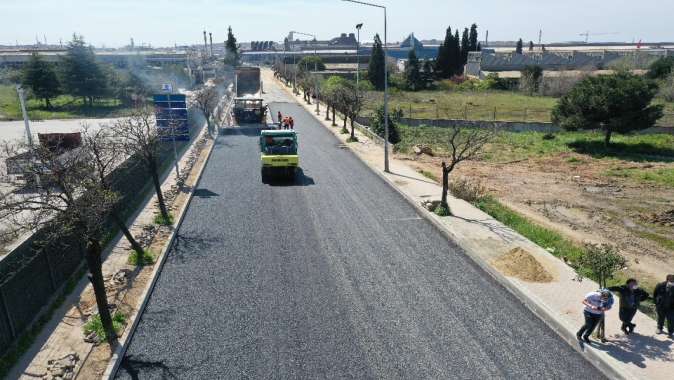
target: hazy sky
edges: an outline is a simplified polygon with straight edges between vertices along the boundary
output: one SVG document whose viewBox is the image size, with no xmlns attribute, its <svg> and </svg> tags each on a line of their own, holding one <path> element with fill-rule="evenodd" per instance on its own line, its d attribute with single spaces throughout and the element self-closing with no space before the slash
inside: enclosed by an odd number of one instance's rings
<svg viewBox="0 0 674 380">
<path fill-rule="evenodd" d="M 45 34 L 49 43 L 57 43 L 59 39 L 68 40 L 73 32 L 84 35 L 87 41 L 97 46 L 105 45 L 112 47 L 126 45 L 132 36 L 137 44 L 150 43 L 154 46 L 195 43 L 202 41 L 202 30 L 212 31 L 216 42 L 224 40 L 227 26 L 231 25 L 239 41 L 262 40 L 282 40 L 290 29 L 316 34 L 320 40 L 353 30 L 356 23 L 365 22 L 361 34 L 362 40 L 371 40 L 375 32 L 383 33 L 383 16 L 380 10 L 335 0 L 47 0 L 0 0 L 0 44 L 33 43 L 38 35 L 41 41 Z M 448 25 L 462 28 L 475 21 L 480 27 L 480 39 L 484 40 L 484 30 L 489 30 L 490 40 L 512 40 L 522 37 L 525 41 L 538 39 L 538 30 L 543 28 L 543 42 L 582 40 L 579 34 L 585 31 L 616 34 L 592 36 L 590 40 L 635 41 L 674 41 L 674 0 L 487 0 L 461 1 L 439 0 L 391 0 L 378 2 L 388 7 L 389 41 L 398 41 L 411 32 L 421 39 L 442 38 Z"/>
</svg>

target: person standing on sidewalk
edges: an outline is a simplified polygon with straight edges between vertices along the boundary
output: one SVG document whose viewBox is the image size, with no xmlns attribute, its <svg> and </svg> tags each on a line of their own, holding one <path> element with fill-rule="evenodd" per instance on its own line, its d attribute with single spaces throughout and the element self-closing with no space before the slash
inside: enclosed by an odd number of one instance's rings
<svg viewBox="0 0 674 380">
<path fill-rule="evenodd" d="M 674 273 L 666 276 L 666 281 L 658 284 L 655 288 L 653 297 L 655 301 L 657 314 L 657 333 L 663 333 L 664 322 L 667 321 L 668 335 L 673 338 L 674 330 Z"/>
<path fill-rule="evenodd" d="M 591 292 L 586 295 L 582 303 L 585 305 L 584 312 L 585 323 L 576 334 L 578 340 L 582 340 L 587 343 L 591 343 L 589 337 L 602 319 L 605 312 L 611 308 L 612 304 L 612 297 L 610 291 L 607 289 L 603 289 Z"/>
<path fill-rule="evenodd" d="M 607 289 L 618 294 L 620 302 L 619 303 L 619 317 L 622 323 L 621 330 L 627 335 L 633 333 L 636 325 L 631 322 L 636 313 L 641 302 L 649 298 L 648 293 L 638 287 L 638 283 L 636 279 L 627 279 L 626 285 L 610 287 Z"/>
<path fill-rule="evenodd" d="M 281 111 L 278 111 L 277 116 L 277 118 L 278 122 L 280 128 L 282 125 L 283 120 Z"/>
</svg>

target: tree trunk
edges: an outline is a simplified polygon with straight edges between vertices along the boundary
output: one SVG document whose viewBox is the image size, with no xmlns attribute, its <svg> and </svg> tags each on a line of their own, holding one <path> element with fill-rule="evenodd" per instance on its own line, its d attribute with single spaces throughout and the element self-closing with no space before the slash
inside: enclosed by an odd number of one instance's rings
<svg viewBox="0 0 674 380">
<path fill-rule="evenodd" d="M 605 146 L 609 146 L 612 133 L 612 131 L 610 130 L 606 130 L 606 132 L 604 142 Z"/>
<path fill-rule="evenodd" d="M 337 125 L 336 122 L 335 110 L 335 106 L 333 104 L 332 111 L 332 126 L 336 126 Z"/>
<path fill-rule="evenodd" d="M 449 210 L 448 203 L 447 204 L 448 182 L 449 172 L 447 169 L 446 163 L 443 160 L 442 165 L 442 172 L 443 176 L 442 181 L 442 191 L 441 206 Z"/>
<path fill-rule="evenodd" d="M 343 114 L 343 129 L 346 129 L 347 123 L 347 115 L 345 114 Z"/>
<path fill-rule="evenodd" d="M 327 101 L 326 104 L 326 113 L 325 120 L 328 121 L 330 120 L 330 105 Z"/>
<path fill-rule="evenodd" d="M 144 250 L 142 246 L 138 242 L 128 228 L 116 211 L 111 212 L 111 216 L 114 222 L 115 222 L 122 232 L 134 251 L 141 255 L 143 254 Z"/>
<path fill-rule="evenodd" d="M 354 118 L 352 115 L 351 120 L 351 124 L 350 122 L 351 130 L 351 139 L 354 140 L 355 138 L 355 133 L 354 128 L 355 130 L 354 122 Z"/>
<path fill-rule="evenodd" d="M 92 285 L 94 292 L 101 322 L 104 329 L 107 341 L 111 347 L 111 349 L 117 345 L 117 336 L 114 330 L 111 316 L 108 304 L 102 270 L 101 251 L 102 251 L 100 243 L 97 239 L 88 239 L 87 246 L 86 259 L 89 271 L 88 277 Z"/>
<path fill-rule="evenodd" d="M 149 164 L 150 164 L 150 169 L 153 182 L 158 200 L 159 205 L 161 214 L 163 218 L 167 221 L 169 220 L 169 214 L 165 202 L 161 188 L 156 162 L 152 159 Z"/>
</svg>

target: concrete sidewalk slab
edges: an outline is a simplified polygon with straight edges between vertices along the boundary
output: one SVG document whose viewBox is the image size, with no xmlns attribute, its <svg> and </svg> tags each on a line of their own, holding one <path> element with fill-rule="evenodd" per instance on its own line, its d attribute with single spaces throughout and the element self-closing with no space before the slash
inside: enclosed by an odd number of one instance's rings
<svg viewBox="0 0 674 380">
<path fill-rule="evenodd" d="M 587 293 L 599 288 L 595 282 L 588 280 L 578 281 L 574 270 L 544 249 L 515 232 L 465 201 L 451 197 L 448 202 L 454 216 L 441 218 L 423 209 L 420 205 L 421 201 L 439 199 L 442 189 L 440 185 L 428 179 L 405 164 L 403 160 L 396 158 L 390 160 L 390 174 L 383 171 L 383 148 L 364 134 L 357 131 L 359 142 L 346 144 L 357 156 L 414 205 L 422 216 L 429 220 L 460 246 L 486 271 L 513 293 L 537 315 L 610 378 L 639 379 L 671 379 L 674 375 L 674 353 L 672 349 L 674 342 L 665 335 L 655 335 L 656 322 L 639 311 L 634 320 L 638 327 L 635 335 L 626 336 L 619 330 L 618 307 L 614 307 L 606 316 L 606 335 L 609 341 L 604 344 L 594 343 L 590 345 L 582 344 L 576 340 L 575 333 L 583 323 L 581 301 Z M 515 247 L 521 247 L 530 253 L 552 275 L 553 281 L 546 283 L 527 282 L 500 273 L 491 263 Z M 333 127 L 319 115 L 317 119 L 339 139 L 345 143 L 348 136 L 340 134 L 341 120 L 337 121 L 338 127 Z M 268 88 L 273 84 L 292 94 L 291 90 L 274 79 L 271 70 L 262 70 Z M 308 105 L 296 96 L 297 102 L 313 113 L 316 105 Z"/>
</svg>

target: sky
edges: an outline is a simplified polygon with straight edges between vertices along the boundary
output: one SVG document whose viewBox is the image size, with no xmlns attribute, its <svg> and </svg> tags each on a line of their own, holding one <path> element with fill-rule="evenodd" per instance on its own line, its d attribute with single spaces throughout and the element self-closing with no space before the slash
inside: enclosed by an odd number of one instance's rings
<svg viewBox="0 0 674 380">
<path fill-rule="evenodd" d="M 356 24 L 362 22 L 361 41 L 371 41 L 375 33 L 383 34 L 383 10 L 335 0 L 38 0 L 0 0 L 0 45 L 26 44 L 35 43 L 36 37 L 51 44 L 69 40 L 74 32 L 83 35 L 86 41 L 96 46 L 117 47 L 127 45 L 133 36 L 137 45 L 167 46 L 200 43 L 203 39 L 202 30 L 212 31 L 215 43 L 225 40 L 227 26 L 231 25 L 239 42 L 258 40 L 280 41 L 292 30 L 315 34 L 320 39 L 329 39 L 343 32 L 353 32 Z M 388 42 L 400 41 L 412 31 L 418 39 L 443 38 L 448 26 L 462 28 L 478 23 L 481 41 L 489 29 L 489 41 L 522 39 L 537 41 L 539 30 L 543 29 L 543 43 L 585 40 L 579 34 L 588 31 L 599 35 L 590 36 L 590 41 L 674 41 L 674 26 L 671 21 L 674 14 L 674 0 L 490 0 L 468 1 L 433 0 L 370 0 L 388 7 Z"/>
</svg>

